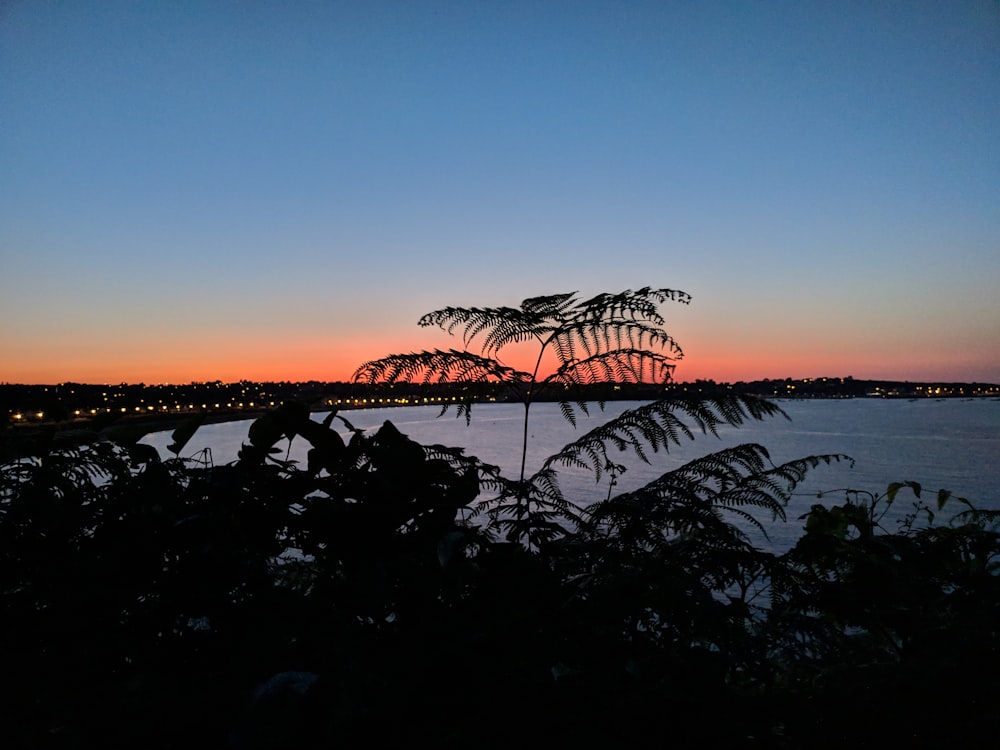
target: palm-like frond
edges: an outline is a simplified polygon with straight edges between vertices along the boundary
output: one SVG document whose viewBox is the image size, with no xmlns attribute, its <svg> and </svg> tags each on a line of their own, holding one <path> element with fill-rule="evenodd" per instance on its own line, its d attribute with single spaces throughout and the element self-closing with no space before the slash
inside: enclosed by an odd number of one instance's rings
<svg viewBox="0 0 1000 750">
<path fill-rule="evenodd" d="M 525 341 L 537 335 L 536 321 L 522 311 L 512 307 L 482 308 L 478 307 L 466 308 L 447 307 L 423 316 L 417 323 L 423 327 L 437 326 L 453 336 L 457 328 L 461 327 L 463 345 L 469 348 L 485 331 L 486 335 L 481 348 L 483 354 L 488 357 L 494 356 L 506 345 Z"/>
<path fill-rule="evenodd" d="M 519 343 L 532 339 L 542 340 L 548 337 L 560 324 L 565 310 L 570 307 L 574 299 L 574 293 L 560 294 L 524 299 L 519 309 L 506 306 L 496 307 L 446 307 L 422 316 L 418 323 L 422 327 L 438 327 L 452 335 L 461 327 L 463 343 L 468 348 L 478 337 L 483 336 L 481 351 L 487 357 L 496 356 L 501 349 L 510 344 Z"/>
<path fill-rule="evenodd" d="M 567 310 L 573 308 L 576 300 L 576 292 L 530 297 L 522 301 L 520 309 L 529 315 L 547 318 L 561 318 Z"/>
<path fill-rule="evenodd" d="M 646 288 L 635 291 L 628 291 L 617 294 L 602 294 L 583 301 L 578 300 L 575 292 L 527 298 L 517 307 L 445 307 L 422 316 L 418 322 L 421 327 L 437 327 L 454 336 L 460 329 L 464 346 L 468 348 L 481 338 L 480 350 L 485 357 L 495 357 L 505 346 L 534 339 L 543 346 L 554 345 L 562 363 L 576 359 L 575 350 L 582 348 L 586 357 L 615 348 L 666 349 L 680 357 L 681 351 L 675 340 L 662 330 L 663 319 L 657 306 L 667 301 L 690 302 L 690 295 L 676 290 Z"/>
<path fill-rule="evenodd" d="M 558 528 L 580 521 L 580 511 L 565 500 L 554 472 L 557 464 L 590 468 L 598 481 L 607 467 L 618 465 L 609 459 L 609 446 L 630 451 L 647 463 L 650 454 L 693 437 L 696 430 L 715 434 L 720 425 L 738 426 L 745 421 L 784 413 L 773 403 L 747 396 L 673 397 L 630 410 L 570 444 L 546 461 L 535 475 L 526 479 L 524 461 L 527 450 L 527 408 L 544 390 L 555 390 L 563 417 L 575 425 L 577 411 L 588 413 L 587 387 L 602 383 L 663 384 L 670 380 L 676 361 L 684 355 L 676 340 L 663 330 L 664 319 L 658 307 L 666 302 L 690 303 L 690 296 L 676 289 L 646 287 L 614 294 L 603 293 L 581 301 L 575 292 L 527 298 L 517 307 L 446 307 L 421 316 L 418 325 L 439 327 L 450 335 L 460 334 L 465 348 L 398 354 L 365 363 L 355 373 L 354 379 L 369 382 L 501 382 L 526 407 L 520 478 L 515 481 L 504 478 L 496 468 L 477 467 L 482 481 L 493 484 L 493 499 L 482 502 L 476 510 L 488 516 L 490 526 L 529 543 L 552 538 Z M 710 516 L 717 513 L 716 505 L 726 506 L 739 516 L 743 505 L 764 504 L 777 490 L 765 480 L 754 480 L 717 502 L 705 506 Z M 535 340 L 539 349 L 534 372 L 526 372 L 504 365 L 499 355 L 506 346 Z M 674 494 L 698 498 L 710 475 L 698 477 L 677 474 Z M 556 354 L 556 370 L 544 377 L 537 370 L 547 351 Z M 452 405 L 469 420 L 474 396 L 471 390 L 467 399 L 443 407 L 442 414 Z M 713 469 L 718 482 L 725 478 L 724 461 Z M 727 457 L 732 465 L 751 460 L 741 455 Z M 745 465 L 747 476 L 764 470 Z M 714 464 L 704 462 L 691 467 L 705 470 Z M 738 479 L 733 475 L 724 480 L 734 487 Z M 694 503 L 691 510 L 701 512 L 702 506 Z"/>
<path fill-rule="evenodd" d="M 566 446 L 546 460 L 545 465 L 585 466 L 595 473 L 596 480 L 600 481 L 603 469 L 609 462 L 609 446 L 619 451 L 630 450 L 645 463 L 650 463 L 650 452 L 668 451 L 671 444 L 680 446 L 682 439 L 694 439 L 695 430 L 715 435 L 720 425 L 738 426 L 749 419 L 762 419 L 769 416 L 779 415 L 788 416 L 775 404 L 759 397 L 723 394 L 699 399 L 686 396 L 674 396 L 627 410 L 617 417 L 595 428 Z"/>
<path fill-rule="evenodd" d="M 594 317 L 610 315 L 615 316 L 625 316 L 648 320 L 658 325 L 664 322 L 658 308 L 662 304 L 671 301 L 689 304 L 692 297 L 685 292 L 666 288 L 644 287 L 636 291 L 628 290 L 617 294 L 601 293 L 576 305 L 579 309 Z"/>
<path fill-rule="evenodd" d="M 618 349 L 665 350 L 679 359 L 683 354 L 679 344 L 657 324 L 625 317 L 606 316 L 597 318 L 587 311 L 581 311 L 572 319 L 566 322 L 553 332 L 553 342 L 560 354 L 560 360 L 565 363 L 575 358 L 575 351 L 578 346 L 589 356 L 596 353 Z"/>
<path fill-rule="evenodd" d="M 632 383 L 665 383 L 670 379 L 676 358 L 645 349 L 629 347 L 609 350 L 596 353 L 581 359 L 571 358 L 562 363 L 556 372 L 544 379 L 543 383 L 560 383 L 566 385 L 582 385 L 603 382 Z"/>
<path fill-rule="evenodd" d="M 497 473 L 489 477 L 496 491 L 494 496 L 480 502 L 476 509 L 477 513 L 485 516 L 487 520 L 487 529 L 499 531 L 510 541 L 524 541 L 533 546 L 571 535 L 574 529 L 579 527 L 584 515 L 583 509 L 566 500 L 559 486 L 557 472 L 550 468 L 543 468 L 527 480 L 523 481 L 508 480 Z"/>
<path fill-rule="evenodd" d="M 426 384 L 432 382 L 523 382 L 529 375 L 502 364 L 496 360 L 469 352 L 454 349 L 444 350 L 437 349 L 428 351 L 393 355 L 363 363 L 352 376 L 355 381 L 382 382 L 414 381 Z"/>
<path fill-rule="evenodd" d="M 706 455 L 664 474 L 640 489 L 620 495 L 591 507 L 588 512 L 591 521 L 628 539 L 640 539 L 649 544 L 662 539 L 664 535 L 689 533 L 700 524 L 713 523 L 727 513 L 749 523 L 766 535 L 763 525 L 748 509 L 754 508 L 766 511 L 784 520 L 784 508 L 797 484 L 801 482 L 808 470 L 825 463 L 852 459 L 839 454 L 810 456 L 779 465 L 772 465 L 767 450 L 759 444 L 744 444 Z"/>
</svg>

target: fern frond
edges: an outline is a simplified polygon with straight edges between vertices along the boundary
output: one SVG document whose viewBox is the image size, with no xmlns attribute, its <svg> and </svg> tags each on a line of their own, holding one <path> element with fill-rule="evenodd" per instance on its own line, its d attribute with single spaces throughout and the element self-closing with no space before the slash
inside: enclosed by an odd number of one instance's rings
<svg viewBox="0 0 1000 750">
<path fill-rule="evenodd" d="M 665 349 L 678 358 L 683 355 L 675 340 L 659 328 L 664 322 L 657 306 L 667 301 L 690 302 L 690 295 L 676 290 L 646 288 L 634 292 L 630 290 L 619 294 L 602 294 L 581 302 L 574 292 L 528 298 L 522 301 L 520 307 L 445 307 L 422 316 L 418 322 L 421 327 L 438 327 L 452 336 L 461 331 L 463 345 L 468 348 L 481 337 L 481 353 L 487 357 L 495 357 L 505 346 L 534 339 L 544 347 L 553 344 L 562 363 L 576 359 L 575 350 L 581 346 L 588 357 L 603 349 L 627 347 L 637 349 Z"/>
<path fill-rule="evenodd" d="M 747 473 L 763 469 L 766 452 L 761 446 L 748 444 L 706 455 L 665 474 L 641 488 L 591 506 L 588 515 L 596 526 L 606 528 L 627 544 L 657 545 L 667 536 L 692 534 L 698 529 L 716 528 L 722 522 L 718 499 L 720 492 L 734 485 Z"/>
<path fill-rule="evenodd" d="M 510 344 L 523 342 L 539 336 L 542 329 L 539 319 L 534 315 L 527 314 L 522 310 L 509 307 L 478 307 L 466 308 L 448 307 L 424 315 L 417 323 L 423 327 L 436 326 L 453 336 L 456 328 L 461 328 L 463 345 L 468 348 L 476 339 L 485 334 L 481 349 L 484 356 L 493 357 L 504 347 Z"/>
<path fill-rule="evenodd" d="M 567 310 L 575 306 L 577 292 L 570 292 L 527 298 L 522 301 L 520 307 L 524 313 L 538 318 L 562 318 Z"/>
<path fill-rule="evenodd" d="M 591 352 L 622 348 L 657 350 L 668 352 L 678 360 L 684 355 L 677 341 L 658 326 L 628 318 L 606 318 L 598 319 L 585 317 L 570 321 L 560 327 L 554 337 L 564 342 L 573 342 Z"/>
<path fill-rule="evenodd" d="M 767 536 L 764 527 L 746 508 L 761 508 L 782 520 L 786 518 L 784 508 L 797 484 L 801 482 L 808 470 L 824 463 L 851 459 L 840 454 L 810 456 L 779 465 L 772 465 L 767 451 L 763 446 L 751 443 L 732 447 L 701 457 L 663 475 L 640 489 L 592 506 L 589 513 L 593 521 L 622 529 L 630 527 L 629 534 L 636 535 L 635 526 L 645 527 L 641 533 L 647 536 L 660 534 L 666 529 L 678 530 L 677 507 L 686 505 L 734 515 L 750 523 Z"/>
<path fill-rule="evenodd" d="M 584 510 L 565 499 L 559 485 L 557 472 L 550 469 L 543 469 L 525 481 L 510 480 L 497 474 L 490 477 L 496 494 L 479 502 L 475 509 L 475 514 L 486 516 L 486 530 L 504 534 L 510 541 L 523 540 L 533 545 L 543 541 L 551 541 L 557 536 L 568 536 L 583 524 Z"/>
<path fill-rule="evenodd" d="M 587 465 L 599 481 L 602 469 L 608 462 L 609 446 L 619 451 L 630 450 L 645 463 L 650 463 L 649 452 L 669 451 L 670 445 L 680 445 L 683 439 L 693 440 L 696 430 L 717 435 L 717 429 L 724 425 L 737 426 L 750 419 L 762 419 L 768 416 L 785 413 L 772 402 L 755 397 L 739 395 L 721 395 L 700 399 L 684 396 L 671 397 L 628 410 L 617 417 L 593 429 L 548 458 L 543 465 Z"/>
<path fill-rule="evenodd" d="M 632 383 L 665 383 L 671 379 L 675 365 L 676 357 L 659 354 L 648 350 L 631 348 L 619 348 L 596 353 L 582 359 L 564 361 L 554 373 L 544 379 L 544 383 L 561 383 L 573 385 L 579 385 L 603 382 Z"/>
<path fill-rule="evenodd" d="M 673 301 L 688 305 L 692 299 L 690 295 L 682 291 L 664 288 L 656 289 L 649 287 L 644 287 L 636 291 L 628 290 L 617 294 L 603 293 L 581 303 L 577 306 L 583 313 L 593 317 L 612 316 L 626 316 L 636 319 L 648 320 L 661 325 L 663 321 L 657 306 L 669 301 Z"/>
<path fill-rule="evenodd" d="M 445 350 L 436 349 L 426 351 L 393 355 L 364 363 L 355 372 L 351 379 L 357 382 L 418 382 L 425 384 L 432 382 L 496 382 L 519 383 L 531 377 L 527 374 L 502 364 L 496 360 L 469 352 L 453 349 Z"/>
</svg>

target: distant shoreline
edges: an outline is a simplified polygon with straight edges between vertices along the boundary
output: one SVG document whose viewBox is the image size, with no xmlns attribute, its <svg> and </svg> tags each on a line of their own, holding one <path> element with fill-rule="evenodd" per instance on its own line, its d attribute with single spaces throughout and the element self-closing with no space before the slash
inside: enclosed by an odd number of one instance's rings
<svg viewBox="0 0 1000 750">
<path fill-rule="evenodd" d="M 144 426 L 150 431 L 168 431 L 201 414 L 207 424 L 254 419 L 287 402 L 305 403 L 314 412 L 423 405 L 441 406 L 468 401 L 475 403 L 519 401 L 521 395 L 498 383 L 384 383 L 368 384 L 312 381 L 304 382 L 257 383 L 246 381 L 226 384 L 216 381 L 183 385 L 87 385 L 75 383 L 33 386 L 0 384 L 0 434 L 23 436 L 42 430 L 101 432 L 114 427 L 123 431 Z M 855 379 L 849 376 L 723 383 L 707 380 L 654 384 L 596 383 L 585 386 L 574 396 L 586 401 L 655 400 L 666 397 L 703 398 L 716 394 L 756 396 L 775 399 L 880 398 L 885 399 L 1000 398 L 1000 385 L 985 383 L 884 381 Z M 555 400 L 565 394 L 561 389 L 535 395 L 535 401 Z"/>
<path fill-rule="evenodd" d="M 254 420 L 280 407 L 276 405 L 262 408 L 252 408 L 184 413 L 168 415 L 158 413 L 144 414 L 125 414 L 106 420 L 80 417 L 60 421 L 35 420 L 9 424 L 7 428 L 13 436 L 25 437 L 50 431 L 66 433 L 77 432 L 94 432 L 99 434 L 119 428 L 145 427 L 145 434 L 175 430 L 182 425 L 204 415 L 201 424 L 205 425 Z M 913 396 L 893 395 L 876 395 L 854 396 L 834 394 L 823 396 L 791 394 L 763 395 L 770 400 L 831 400 L 854 399 L 907 400 L 950 400 L 954 399 L 977 400 L 981 399 L 1000 400 L 1000 394 L 958 394 Z M 381 403 L 326 405 L 318 405 L 311 413 L 327 413 L 331 411 L 355 411 L 367 409 L 399 409 L 423 406 L 441 407 L 442 403 Z M 651 400 L 638 396 L 632 396 L 613 400 Z M 473 400 L 476 404 L 503 403 L 487 400 Z"/>
</svg>

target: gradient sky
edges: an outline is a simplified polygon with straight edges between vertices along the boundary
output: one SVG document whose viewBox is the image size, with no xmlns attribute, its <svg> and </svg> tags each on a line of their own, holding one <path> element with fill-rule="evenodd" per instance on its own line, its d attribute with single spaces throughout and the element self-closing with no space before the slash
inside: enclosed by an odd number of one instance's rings
<svg viewBox="0 0 1000 750">
<path fill-rule="evenodd" d="M 994 0 L 847 2 L 254 2 L 3 1 L 0 19 L 0 383 L 346 379 L 363 360 L 454 342 L 415 325 L 420 314 L 448 305 L 514 305 L 527 296 L 577 290 L 586 295 L 651 285 L 687 290 L 695 301 L 666 307 L 667 328 L 685 349 L 678 380 L 816 376 L 1000 382 L 1000 5 Z"/>
</svg>

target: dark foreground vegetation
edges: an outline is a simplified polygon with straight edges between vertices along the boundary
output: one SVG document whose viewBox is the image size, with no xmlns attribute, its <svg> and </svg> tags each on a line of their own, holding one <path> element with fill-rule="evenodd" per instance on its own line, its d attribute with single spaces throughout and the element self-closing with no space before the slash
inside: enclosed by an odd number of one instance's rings
<svg viewBox="0 0 1000 750">
<path fill-rule="evenodd" d="M 742 531 L 765 511 L 783 523 L 791 491 L 811 468 L 846 456 L 811 456 L 775 467 L 762 446 L 749 444 L 706 455 L 631 493 L 614 492 L 628 455 L 645 460 L 698 432 L 782 414 L 775 404 L 752 396 L 720 394 L 701 398 L 679 394 L 639 406 L 563 447 L 534 472 L 511 477 L 456 448 L 417 445 L 388 422 L 372 433 L 355 430 L 343 413 L 312 421 L 307 405 L 288 403 L 255 420 L 237 462 L 215 467 L 204 454 L 166 460 L 125 433 L 51 444 L 30 458 L 4 463 L 0 475 L 0 646 L 4 671 L 3 747 L 292 748 L 408 746 L 425 740 L 439 747 L 594 746 L 601 744 L 679 747 L 992 747 L 1000 685 L 1000 588 L 996 518 L 942 492 L 930 497 L 905 481 L 880 493 L 842 491 L 824 505 L 787 509 L 805 531 L 794 549 L 779 555 L 753 546 Z M 506 384 L 525 406 L 525 430 L 533 397 L 544 388 L 563 388 L 565 417 L 600 406 L 574 397 L 575 385 L 607 372 L 638 381 L 665 377 L 678 348 L 660 329 L 656 305 L 681 293 L 646 289 L 580 301 L 571 294 L 525 300 L 519 308 L 445 308 L 421 322 L 464 331 L 464 349 L 391 356 L 362 366 L 358 379 L 490 378 Z M 495 356 L 505 342 L 530 340 L 559 349 L 560 368 L 550 379 L 508 369 Z M 609 488 L 606 501 L 580 509 L 559 490 L 559 466 L 587 466 Z M 197 439 L 198 417 L 174 432 L 174 456 Z M 292 438 L 310 445 L 304 465 L 284 460 Z M 910 510 L 890 523 L 887 509 L 905 502 Z M 468 351 L 469 342 L 490 331 L 480 354 Z M 472 419 L 472 403 L 459 403 L 458 414 Z M 961 510 L 942 524 L 939 509 Z"/>
</svg>

